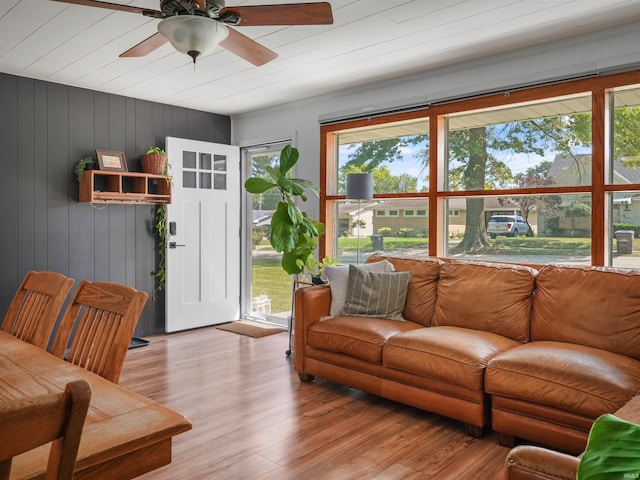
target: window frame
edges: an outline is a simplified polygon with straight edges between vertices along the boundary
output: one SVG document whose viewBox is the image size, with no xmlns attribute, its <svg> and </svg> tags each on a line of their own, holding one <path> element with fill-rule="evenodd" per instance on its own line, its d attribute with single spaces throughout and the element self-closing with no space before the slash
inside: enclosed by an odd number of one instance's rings
<svg viewBox="0 0 640 480">
<path fill-rule="evenodd" d="M 610 153 L 609 141 L 610 119 L 610 93 L 617 88 L 633 85 L 640 85 L 640 70 L 561 82 L 548 85 L 505 91 L 489 95 L 450 101 L 411 111 L 382 115 L 321 125 L 320 206 L 320 219 L 326 226 L 326 234 L 320 244 L 320 257 L 333 255 L 333 202 L 345 199 L 345 195 L 328 195 L 333 186 L 332 176 L 336 167 L 337 146 L 336 137 L 339 132 L 355 128 L 429 118 L 429 163 L 428 192 L 381 194 L 374 195 L 374 199 L 403 198 L 428 198 L 428 230 L 429 234 L 428 255 L 444 257 L 446 253 L 446 228 L 448 212 L 445 208 L 446 200 L 459 197 L 541 194 L 583 193 L 590 195 L 592 200 L 591 231 L 592 236 L 591 253 L 591 265 L 602 266 L 608 264 L 610 255 L 608 246 L 611 240 L 607 225 L 607 195 L 613 192 L 640 191 L 640 184 L 610 184 L 606 176 Z M 445 131 L 446 115 L 488 108 L 499 108 L 519 103 L 542 101 L 547 99 L 580 93 L 591 94 L 592 132 L 592 180 L 591 185 L 483 190 L 449 191 L 444 186 L 446 133 Z"/>
</svg>

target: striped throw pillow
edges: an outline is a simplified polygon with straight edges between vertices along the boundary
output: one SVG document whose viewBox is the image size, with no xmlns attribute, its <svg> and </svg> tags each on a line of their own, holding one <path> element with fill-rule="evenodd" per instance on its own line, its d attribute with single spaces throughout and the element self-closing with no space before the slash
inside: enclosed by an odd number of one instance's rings
<svg viewBox="0 0 640 480">
<path fill-rule="evenodd" d="M 410 272 L 372 272 L 350 265 L 345 304 L 341 315 L 375 317 L 399 321 L 405 321 L 402 315 L 405 304 Z"/>
</svg>

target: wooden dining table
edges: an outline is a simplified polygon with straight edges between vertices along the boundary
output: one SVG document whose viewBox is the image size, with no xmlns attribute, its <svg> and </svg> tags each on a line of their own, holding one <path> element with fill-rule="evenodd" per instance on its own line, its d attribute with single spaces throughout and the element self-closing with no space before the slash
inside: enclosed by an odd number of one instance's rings
<svg viewBox="0 0 640 480">
<path fill-rule="evenodd" d="M 75 473 L 75 480 L 127 480 L 170 463 L 172 451 L 172 437 L 192 428 L 191 422 L 181 414 L 147 398 L 120 387 L 95 374 L 58 358 L 39 348 L 18 339 L 0 330 L 0 402 L 7 400 L 63 391 L 67 383 L 76 379 L 85 379 L 90 383 L 92 391 L 91 401 L 80 444 Z M 11 479 L 43 479 L 50 446 L 46 445 L 14 458 Z M 11 441 L 5 438 L 0 441 Z"/>
</svg>

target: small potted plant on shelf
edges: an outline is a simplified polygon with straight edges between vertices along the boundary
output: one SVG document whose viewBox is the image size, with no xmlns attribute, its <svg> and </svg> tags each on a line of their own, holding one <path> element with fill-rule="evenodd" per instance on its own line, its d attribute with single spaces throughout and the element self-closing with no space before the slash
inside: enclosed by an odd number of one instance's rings
<svg viewBox="0 0 640 480">
<path fill-rule="evenodd" d="M 165 151 L 159 147 L 152 147 L 144 154 L 140 156 L 141 163 L 143 172 L 146 173 L 158 175 L 162 175 L 166 174 L 167 164 L 167 155 Z"/>
<path fill-rule="evenodd" d="M 75 175 L 78 182 L 80 182 L 84 175 L 85 171 L 91 169 L 93 163 L 93 159 L 90 155 L 82 159 L 75 165 L 74 170 Z"/>
</svg>

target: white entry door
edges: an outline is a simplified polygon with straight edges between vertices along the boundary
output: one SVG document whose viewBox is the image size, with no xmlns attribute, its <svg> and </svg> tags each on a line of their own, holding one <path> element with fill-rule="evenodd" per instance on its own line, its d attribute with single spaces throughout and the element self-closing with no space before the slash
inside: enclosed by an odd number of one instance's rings
<svg viewBox="0 0 640 480">
<path fill-rule="evenodd" d="M 240 211 L 239 148 L 234 146 L 167 137 L 166 148 L 173 178 L 172 204 L 167 206 L 167 225 L 169 232 L 166 262 L 166 331 L 171 332 L 228 322 L 239 318 L 240 305 Z"/>
</svg>

